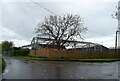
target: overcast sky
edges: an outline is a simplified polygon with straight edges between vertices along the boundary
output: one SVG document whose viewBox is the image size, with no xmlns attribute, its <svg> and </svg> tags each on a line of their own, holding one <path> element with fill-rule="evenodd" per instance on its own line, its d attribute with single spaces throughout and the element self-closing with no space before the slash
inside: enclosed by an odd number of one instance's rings
<svg viewBox="0 0 120 81">
<path fill-rule="evenodd" d="M 118 1 L 120 0 L 59 0 L 61 1 L 53 0 L 32 0 L 36 2 L 40 5 L 40 6 L 37 5 L 30 0 L 3 0 L 0 4 L 0 10 L 1 8 L 0 15 L 0 37 L 0 41 L 6 40 L 10 41 L 14 41 L 15 46 L 20 46 L 28 44 L 30 44 L 31 39 L 35 36 L 34 30 L 37 24 L 40 22 L 44 21 L 45 16 L 47 17 L 50 15 L 54 15 L 54 14 L 58 15 L 73 14 L 80 15 L 84 20 L 84 26 L 88 28 L 88 32 L 84 35 L 85 41 L 90 42 L 92 42 L 102 44 L 108 47 L 114 47 L 115 35 L 115 31 L 117 30 L 118 24 L 117 26 L 118 22 L 117 19 L 113 19 L 111 16 L 111 14 L 118 10 L 117 9 L 116 6 L 118 5 Z M 46 10 L 47 9 L 53 12 L 53 13 L 50 12 Z M 42 8 L 43 6 L 45 8 Z M 41 5 L 42 7 L 40 7 Z"/>
</svg>

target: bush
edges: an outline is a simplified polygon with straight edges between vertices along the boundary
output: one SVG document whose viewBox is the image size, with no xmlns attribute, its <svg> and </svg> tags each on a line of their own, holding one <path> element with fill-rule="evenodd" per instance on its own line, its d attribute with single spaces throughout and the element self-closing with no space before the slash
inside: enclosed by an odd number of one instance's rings
<svg viewBox="0 0 120 81">
<path fill-rule="evenodd" d="M 2 74 L 4 72 L 6 65 L 6 63 L 2 57 Z"/>
<path fill-rule="evenodd" d="M 29 49 L 22 49 L 18 50 L 14 50 L 12 56 L 28 56 L 29 53 Z"/>
</svg>

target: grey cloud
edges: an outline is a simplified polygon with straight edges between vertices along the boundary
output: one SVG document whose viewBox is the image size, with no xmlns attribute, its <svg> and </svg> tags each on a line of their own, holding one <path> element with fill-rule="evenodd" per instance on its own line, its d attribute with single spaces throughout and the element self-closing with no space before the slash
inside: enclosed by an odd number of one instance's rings
<svg viewBox="0 0 120 81">
<path fill-rule="evenodd" d="M 114 33 L 117 28 L 117 20 L 112 19 L 111 15 L 116 9 L 117 2 L 111 2 L 99 3 L 91 5 L 90 4 L 85 6 L 82 5 L 82 8 L 81 5 L 78 3 L 74 3 L 74 1 L 71 5 L 71 3 L 63 2 L 38 2 L 40 5 L 52 11 L 58 15 L 69 14 L 69 13 L 76 14 L 80 15 L 84 20 L 85 26 L 89 29 L 98 33 L 108 35 L 108 36 L 114 34 Z M 3 5 L 3 15 L 2 13 L 3 18 L 2 23 L 4 27 L 8 28 L 13 31 L 20 35 L 18 36 L 20 37 L 14 37 L 20 39 L 18 38 L 29 40 L 35 35 L 34 30 L 36 26 L 38 23 L 43 21 L 46 15 L 47 17 L 53 14 L 49 12 L 35 4 L 31 2 L 11 2 L 11 3 Z M 87 37 L 96 37 L 101 35 L 99 35 L 94 33 L 88 32 Z"/>
</svg>

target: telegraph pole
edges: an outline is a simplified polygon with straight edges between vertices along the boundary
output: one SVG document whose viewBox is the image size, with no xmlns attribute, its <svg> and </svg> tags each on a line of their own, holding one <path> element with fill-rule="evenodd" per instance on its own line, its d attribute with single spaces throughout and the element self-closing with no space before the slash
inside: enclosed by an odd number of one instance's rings
<svg viewBox="0 0 120 81">
<path fill-rule="evenodd" d="M 118 42 L 117 40 L 118 44 L 118 49 L 120 49 L 120 0 L 118 3 L 118 28 L 117 32 L 118 36 Z"/>
<path fill-rule="evenodd" d="M 115 52 L 117 52 L 117 46 L 119 45 L 116 45 L 120 42 L 118 40 L 118 35 L 119 31 L 116 31 L 116 35 L 115 44 Z"/>
<path fill-rule="evenodd" d="M 116 11 L 113 15 L 112 13 L 112 18 L 114 18 L 118 20 L 118 28 L 116 32 L 115 43 L 115 52 L 117 52 L 117 49 L 120 48 L 120 0 L 118 3 L 118 8 L 117 6 L 118 11 Z"/>
</svg>

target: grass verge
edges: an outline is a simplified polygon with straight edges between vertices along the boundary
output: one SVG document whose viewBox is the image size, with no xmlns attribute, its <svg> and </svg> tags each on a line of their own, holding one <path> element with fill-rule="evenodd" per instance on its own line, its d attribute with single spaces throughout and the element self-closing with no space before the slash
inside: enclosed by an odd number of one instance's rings
<svg viewBox="0 0 120 81">
<path fill-rule="evenodd" d="M 4 72 L 6 65 L 6 63 L 2 57 L 2 74 Z"/>
<path fill-rule="evenodd" d="M 6 63 L 2 57 L 2 54 L 0 54 L 0 71 L 3 73 L 6 66 Z"/>
<path fill-rule="evenodd" d="M 89 59 L 75 59 L 61 58 L 52 58 L 42 57 L 38 57 L 24 56 L 14 56 L 14 58 L 17 58 L 23 60 L 30 60 L 43 61 L 73 61 L 86 62 L 109 62 L 116 61 L 120 61 L 120 59 L 116 58 L 103 58 Z"/>
<path fill-rule="evenodd" d="M 2 70 L 2 55 L 0 53 L 0 73 Z"/>
</svg>

